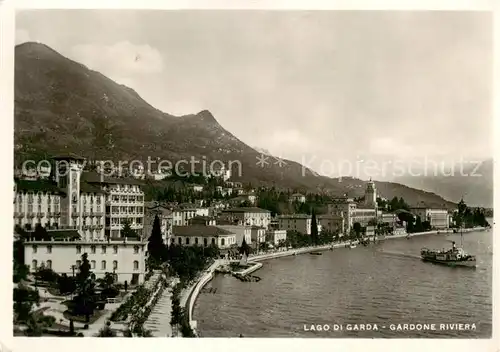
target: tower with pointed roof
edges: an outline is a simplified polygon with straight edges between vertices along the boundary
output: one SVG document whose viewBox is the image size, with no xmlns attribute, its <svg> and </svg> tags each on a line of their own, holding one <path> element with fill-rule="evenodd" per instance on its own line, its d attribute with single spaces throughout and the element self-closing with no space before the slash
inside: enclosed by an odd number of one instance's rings
<svg viewBox="0 0 500 352">
<path fill-rule="evenodd" d="M 370 177 L 369 183 L 368 181 L 365 192 L 365 206 L 368 208 L 376 208 L 377 204 L 377 193 L 375 185 L 375 184 Z"/>
</svg>

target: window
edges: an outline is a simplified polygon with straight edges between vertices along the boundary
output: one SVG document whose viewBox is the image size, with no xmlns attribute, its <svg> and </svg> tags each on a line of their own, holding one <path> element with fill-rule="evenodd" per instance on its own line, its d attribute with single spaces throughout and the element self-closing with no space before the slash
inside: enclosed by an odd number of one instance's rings
<svg viewBox="0 0 500 352">
<path fill-rule="evenodd" d="M 221 245 L 224 246 L 225 244 L 225 240 L 223 237 L 221 240 Z"/>
<path fill-rule="evenodd" d="M 139 263 L 138 261 L 134 261 L 133 264 L 133 269 L 135 270 L 139 270 Z"/>
<path fill-rule="evenodd" d="M 77 260 L 76 263 L 77 268 L 80 268 L 81 264 L 81 260 Z"/>
<path fill-rule="evenodd" d="M 118 250 L 118 246 L 116 244 L 115 246 L 114 244 L 113 249 L 114 254 L 117 254 Z"/>
<path fill-rule="evenodd" d="M 38 266 L 37 261 L 38 260 L 33 260 L 32 263 L 32 269 L 35 270 L 37 269 L 37 264 Z"/>
<path fill-rule="evenodd" d="M 79 254 L 81 253 L 81 247 L 82 246 L 78 245 L 76 247 L 76 253 Z"/>
<path fill-rule="evenodd" d="M 52 245 L 48 245 L 47 248 L 47 252 L 48 254 L 52 253 Z"/>
<path fill-rule="evenodd" d="M 101 269 L 104 270 L 106 269 L 106 261 L 104 260 L 102 261 L 101 262 Z"/>
<path fill-rule="evenodd" d="M 96 253 L 96 247 L 97 246 L 93 245 L 91 247 L 91 253 L 94 254 Z"/>
<path fill-rule="evenodd" d="M 47 269 L 52 269 L 52 262 L 51 260 L 47 260 L 46 265 Z"/>
<path fill-rule="evenodd" d="M 182 243 L 182 239 L 180 236 L 178 239 L 178 244 L 181 245 Z"/>
<path fill-rule="evenodd" d="M 196 236 L 195 240 L 195 244 L 198 245 L 199 240 L 198 239 Z"/>
<path fill-rule="evenodd" d="M 97 261 L 93 260 L 91 262 L 91 268 L 94 269 L 96 268 L 96 262 Z"/>
<path fill-rule="evenodd" d="M 139 252 L 139 246 L 135 245 L 134 248 L 134 254 L 138 254 Z"/>
<path fill-rule="evenodd" d="M 203 239 L 204 245 L 205 246 L 209 245 L 208 244 L 208 242 L 207 238 L 205 238 Z"/>
<path fill-rule="evenodd" d="M 33 246 L 33 253 L 36 254 L 37 252 L 37 245 L 33 245 L 32 248 Z"/>
<path fill-rule="evenodd" d="M 106 254 L 106 247 L 104 244 L 102 247 L 102 254 Z"/>
<path fill-rule="evenodd" d="M 211 240 L 211 244 L 214 245 L 215 245 L 215 240 L 213 237 Z"/>
<path fill-rule="evenodd" d="M 174 244 L 175 243 L 175 239 L 173 238 L 171 238 L 171 244 Z"/>
<path fill-rule="evenodd" d="M 190 243 L 190 238 L 186 238 L 186 245 L 189 245 Z"/>
<path fill-rule="evenodd" d="M 115 261 L 113 261 L 113 270 L 119 269 L 118 268 L 118 263 L 115 259 Z"/>
</svg>

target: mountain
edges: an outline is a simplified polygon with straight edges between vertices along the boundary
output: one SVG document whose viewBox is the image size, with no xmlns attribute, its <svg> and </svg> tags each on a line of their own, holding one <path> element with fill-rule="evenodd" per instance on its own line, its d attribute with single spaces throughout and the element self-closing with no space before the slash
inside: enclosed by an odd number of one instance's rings
<svg viewBox="0 0 500 352">
<path fill-rule="evenodd" d="M 17 165 L 28 159 L 38 160 L 54 154 L 75 153 L 90 159 L 119 161 L 146 160 L 159 158 L 174 163 L 180 160 L 200 160 L 205 157 L 208 165 L 213 160 L 233 161 L 233 179 L 258 185 L 274 185 L 280 188 L 291 188 L 302 191 L 321 190 L 336 195 L 348 194 L 354 196 L 363 195 L 365 181 L 351 178 L 333 179 L 318 175 L 296 162 L 285 160 L 283 164 L 270 155 L 258 165 L 262 153 L 245 144 L 222 127 L 208 110 L 185 116 L 175 116 L 162 112 L 146 102 L 131 88 L 116 83 L 100 73 L 89 69 L 81 64 L 66 58 L 47 46 L 39 43 L 24 43 L 15 48 L 15 106 L 14 157 Z M 381 195 L 387 198 L 402 197 L 411 204 L 422 201 L 436 205 L 453 205 L 435 194 L 417 190 L 395 183 L 377 182 Z"/>
<path fill-rule="evenodd" d="M 403 176 L 395 179 L 395 181 L 417 189 L 421 189 L 439 194 L 445 198 L 458 203 L 462 197 L 467 204 L 471 206 L 479 206 L 489 208 L 493 208 L 493 170 L 494 166 L 493 159 L 488 159 L 481 162 L 468 163 L 461 166 L 459 165 L 452 169 L 438 175 L 416 176 Z"/>
</svg>

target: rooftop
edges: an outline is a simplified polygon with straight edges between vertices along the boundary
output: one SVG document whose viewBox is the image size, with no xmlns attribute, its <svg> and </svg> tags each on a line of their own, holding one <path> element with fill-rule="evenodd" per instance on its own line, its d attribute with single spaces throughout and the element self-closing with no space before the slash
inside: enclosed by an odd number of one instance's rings
<svg viewBox="0 0 500 352">
<path fill-rule="evenodd" d="M 172 231 L 174 236 L 200 237 L 213 237 L 233 235 L 231 232 L 219 227 L 215 226 L 209 226 L 198 224 L 192 224 L 194 225 L 180 226 L 173 226 Z"/>
<path fill-rule="evenodd" d="M 85 158 L 76 154 L 72 153 L 67 153 L 69 154 L 57 155 L 52 157 L 53 160 L 67 160 L 84 161 L 85 159 Z"/>
<path fill-rule="evenodd" d="M 101 189 L 101 188 L 94 185 L 90 184 L 86 182 L 81 182 L 80 185 L 80 193 L 96 193 L 98 194 L 107 193 Z"/>
<path fill-rule="evenodd" d="M 279 220 L 281 218 L 285 219 L 286 218 L 305 219 L 309 219 L 313 217 L 312 216 L 307 214 L 283 214 L 285 215 L 280 215 L 278 216 Z"/>
<path fill-rule="evenodd" d="M 38 179 L 40 180 L 30 180 L 14 179 L 17 186 L 17 191 L 24 191 L 29 192 L 27 191 L 36 192 L 45 192 L 59 194 L 63 195 L 66 193 L 61 189 L 59 188 L 55 182 L 48 180 Z"/>
<path fill-rule="evenodd" d="M 81 237 L 78 231 L 73 229 L 57 229 L 55 230 L 46 230 L 47 236 L 47 240 L 54 239 L 52 240 L 59 241 L 67 239 L 72 240 L 76 240 L 81 239 Z M 29 231 L 25 233 L 29 237 L 34 235 L 34 231 Z"/>
<path fill-rule="evenodd" d="M 133 185 L 143 185 L 143 182 L 137 179 L 129 177 L 119 178 L 111 177 L 102 175 L 95 171 L 87 171 L 82 173 L 81 180 L 90 183 L 118 184 Z"/>
<path fill-rule="evenodd" d="M 232 213 L 270 213 L 270 211 L 268 210 L 256 207 L 240 207 L 236 208 L 233 208 L 225 210 L 223 210 L 223 212 Z"/>
</svg>

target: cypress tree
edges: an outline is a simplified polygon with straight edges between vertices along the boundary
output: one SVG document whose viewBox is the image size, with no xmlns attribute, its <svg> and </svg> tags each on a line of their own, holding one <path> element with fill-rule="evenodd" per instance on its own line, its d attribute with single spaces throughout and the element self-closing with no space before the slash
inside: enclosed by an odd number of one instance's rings
<svg viewBox="0 0 500 352">
<path fill-rule="evenodd" d="M 313 244 L 317 244 L 318 236 L 318 230 L 317 223 L 316 214 L 313 207 L 312 211 L 311 226 L 311 236 L 312 242 Z"/>
<path fill-rule="evenodd" d="M 148 240 L 148 252 L 150 257 L 154 260 L 160 260 L 163 250 L 164 245 L 161 230 L 160 220 L 157 214 L 154 219 L 151 235 Z"/>
</svg>

